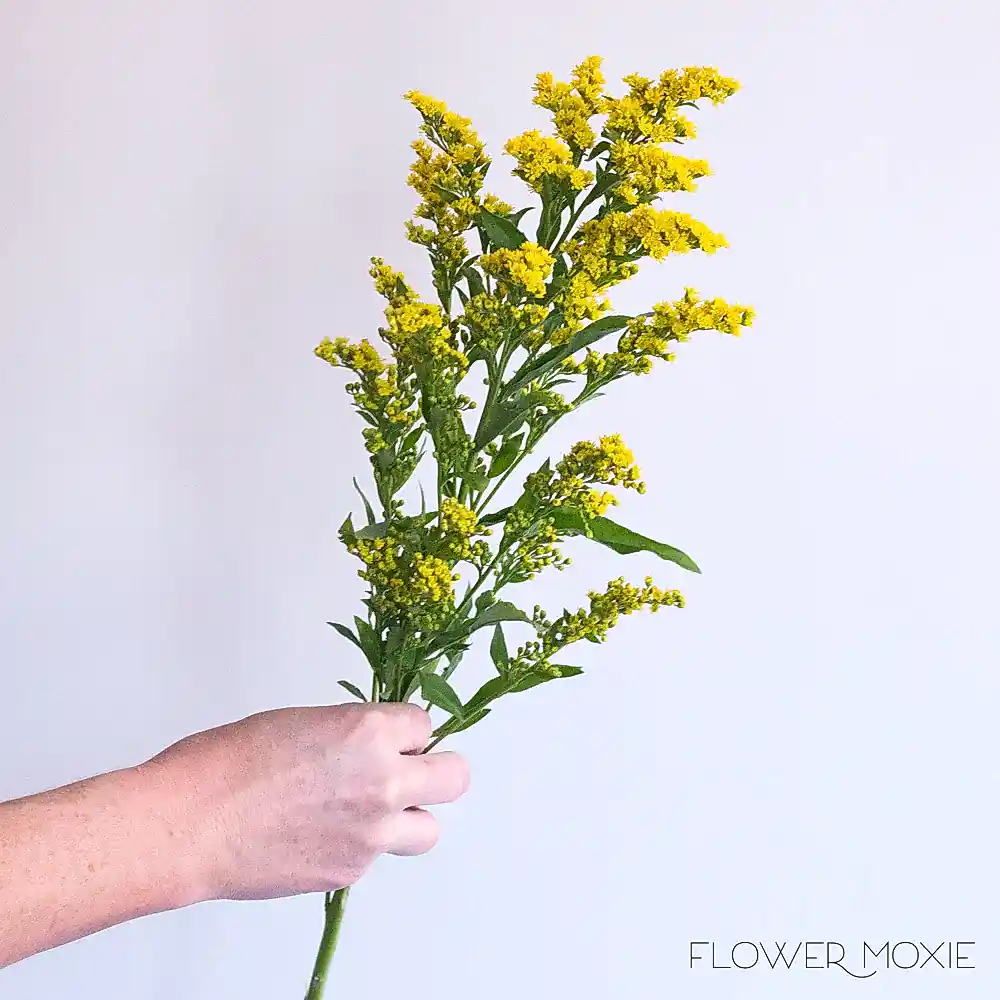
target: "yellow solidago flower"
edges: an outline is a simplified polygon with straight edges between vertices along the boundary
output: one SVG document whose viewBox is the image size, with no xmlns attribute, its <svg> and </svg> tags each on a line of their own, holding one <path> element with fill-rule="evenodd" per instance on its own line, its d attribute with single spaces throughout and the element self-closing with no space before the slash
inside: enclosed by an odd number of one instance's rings
<svg viewBox="0 0 1000 1000">
<path fill-rule="evenodd" d="M 483 205 L 488 211 L 496 215 L 505 216 L 511 215 L 514 211 L 513 206 L 503 201 L 489 192 L 485 197 Z"/>
<path fill-rule="evenodd" d="M 406 283 L 403 273 L 394 270 L 384 262 L 383 258 L 373 257 L 371 261 L 371 267 L 369 272 L 374 281 L 376 291 L 390 301 L 397 298 L 409 298 L 414 297 L 414 292 Z"/>
<path fill-rule="evenodd" d="M 709 175 L 710 169 L 706 160 L 692 159 L 670 153 L 654 144 L 621 141 L 614 144 L 610 152 L 610 167 L 624 180 L 616 187 L 616 193 L 632 206 L 666 191 L 682 191 L 691 192 L 696 190 L 696 179 Z"/>
<path fill-rule="evenodd" d="M 729 303 L 721 298 L 702 300 L 693 288 L 687 288 L 683 298 L 675 302 L 662 302 L 654 306 L 651 315 L 632 318 L 619 340 L 616 350 L 602 354 L 589 349 L 581 360 L 568 359 L 562 366 L 563 371 L 573 374 L 586 374 L 589 384 L 606 383 L 627 374 L 647 374 L 652 368 L 652 358 L 673 361 L 672 345 L 689 339 L 691 333 L 702 330 L 714 330 L 736 336 L 753 323 L 754 311 L 747 306 Z"/>
<path fill-rule="evenodd" d="M 641 479 L 641 473 L 635 462 L 634 456 L 619 434 L 602 436 L 596 444 L 590 441 L 578 442 L 556 466 L 557 472 L 564 477 L 578 477 L 585 482 L 593 482 L 633 489 L 640 493 L 645 493 L 645 486 Z"/>
<path fill-rule="evenodd" d="M 410 553 L 399 537 L 388 535 L 382 538 L 352 540 L 347 546 L 349 551 L 360 559 L 363 566 L 358 575 L 369 584 L 373 609 L 381 616 L 400 622 L 408 622 L 415 627 L 426 629 L 440 626 L 452 611 L 454 606 L 453 574 L 447 562 L 438 557 L 420 552 Z"/>
<path fill-rule="evenodd" d="M 517 249 L 501 248 L 480 257 L 479 265 L 483 272 L 494 277 L 504 286 L 516 286 L 532 296 L 541 297 L 545 295 L 545 281 L 550 275 L 555 262 L 554 257 L 544 248 L 535 243 L 530 242 Z"/>
<path fill-rule="evenodd" d="M 653 584 L 652 578 L 647 577 L 642 587 L 627 583 L 621 578 L 609 582 L 605 591 L 591 591 L 588 595 L 590 606 L 574 612 L 567 611 L 554 621 L 549 621 L 537 607 L 534 622 L 540 636 L 539 640 L 532 641 L 519 648 L 508 669 L 513 675 L 536 671 L 548 672 L 555 676 L 559 675 L 558 667 L 551 664 L 551 657 L 567 646 L 579 641 L 603 642 L 620 617 L 644 609 L 654 612 L 665 606 L 684 607 L 684 597 L 679 591 L 661 589 Z"/>
<path fill-rule="evenodd" d="M 449 110 L 444 102 L 416 91 L 410 91 L 403 96 L 423 117 L 422 131 L 431 139 L 445 146 L 456 163 L 463 166 L 483 165 L 488 159 L 485 154 L 485 147 L 477 134 L 471 127 L 471 120 Z"/>
<path fill-rule="evenodd" d="M 595 179 L 592 172 L 575 167 L 572 162 L 572 154 L 570 148 L 558 139 L 542 135 L 538 130 L 531 130 L 511 139 L 505 145 L 505 151 L 516 159 L 518 164 L 513 173 L 527 183 L 537 192 L 541 192 L 545 178 L 550 177 L 559 182 L 567 184 L 576 191 L 582 190 Z"/>
<path fill-rule="evenodd" d="M 588 518 L 603 515 L 610 506 L 617 505 L 617 498 L 610 492 L 593 489 L 592 484 L 619 486 L 642 493 L 646 490 L 631 452 L 618 434 L 601 437 L 598 443 L 586 441 L 577 443 L 553 470 L 543 468 L 527 477 L 524 488 L 546 505 L 553 507 L 573 507 Z"/>
<path fill-rule="evenodd" d="M 472 297 L 465 307 L 461 322 L 469 333 L 469 342 L 486 350 L 495 350 L 507 335 L 511 335 L 521 342 L 532 345 L 541 335 L 540 328 L 549 313 L 545 306 L 531 303 L 517 305 L 506 299 L 484 293 Z"/>
<path fill-rule="evenodd" d="M 572 261 L 600 282 L 616 267 L 608 259 L 649 256 L 660 260 L 670 253 L 683 253 L 696 248 L 710 254 L 727 245 L 724 236 L 713 232 L 702 223 L 683 213 L 656 209 L 648 205 L 640 205 L 628 213 L 616 212 L 584 223 L 566 249 Z"/>
<path fill-rule="evenodd" d="M 672 69 L 663 72 L 659 80 L 657 96 L 661 99 L 666 98 L 674 103 L 694 101 L 704 98 L 711 100 L 713 104 L 719 105 L 739 90 L 739 82 L 734 79 L 722 76 L 717 69 L 710 67 L 686 67 L 681 70 Z"/>
<path fill-rule="evenodd" d="M 593 276 L 583 269 L 573 269 L 555 298 L 555 305 L 563 317 L 563 324 L 550 335 L 549 341 L 554 347 L 564 344 L 588 322 L 594 321 L 610 308 L 608 300 L 600 294 L 598 285 Z M 633 264 L 610 265 L 610 273 L 601 276 L 601 289 L 634 274 L 639 268 Z M 538 346 L 529 342 L 530 347 Z"/>
<path fill-rule="evenodd" d="M 385 339 L 392 347 L 399 361 L 410 367 L 415 367 L 422 362 L 435 361 L 440 367 L 464 370 L 468 365 L 468 358 L 453 346 L 453 336 L 439 306 L 424 303 L 415 298 L 409 299 L 400 298 L 391 302 L 384 312 L 388 326 L 381 331 Z"/>
<path fill-rule="evenodd" d="M 476 532 L 478 525 L 476 513 L 454 498 L 444 498 L 441 505 L 440 516 L 440 526 L 443 533 L 464 538 L 471 538 Z"/>
<path fill-rule="evenodd" d="M 600 69 L 602 60 L 596 56 L 592 56 L 573 69 L 572 83 L 555 82 L 551 73 L 541 73 L 536 77 L 534 103 L 553 112 L 554 124 L 557 133 L 574 151 L 582 151 L 590 148 L 597 138 L 589 123 L 591 118 L 602 111 L 602 88 L 605 81 Z"/>
<path fill-rule="evenodd" d="M 339 337 L 332 341 L 327 337 L 316 347 L 314 353 L 319 357 L 335 367 L 342 367 L 353 371 L 360 375 L 381 375 L 388 367 L 377 351 L 366 338 L 358 344 L 351 344 L 346 337 Z"/>
<path fill-rule="evenodd" d="M 653 143 L 675 142 L 680 139 L 694 138 L 696 134 L 695 124 L 676 110 L 680 102 L 693 102 L 706 97 L 717 105 L 739 89 L 738 81 L 721 76 L 716 69 L 701 67 L 690 67 L 681 71 L 671 70 L 664 72 L 656 82 L 636 74 L 627 75 L 623 81 L 630 86 L 629 93 L 620 98 L 605 97 L 600 109 L 608 115 L 605 128 L 606 133 L 614 133 L 632 141 L 646 139 Z"/>
<path fill-rule="evenodd" d="M 739 336 L 743 327 L 752 326 L 754 311 L 749 307 L 738 304 L 731 304 L 721 298 L 702 300 L 696 290 L 690 287 L 685 290 L 685 297 L 675 302 L 662 302 L 653 306 L 652 317 L 647 320 L 639 317 L 630 324 L 629 335 L 638 337 L 647 336 L 656 336 L 678 341 L 686 341 L 692 332 L 703 330 L 715 330 L 735 336 Z"/>
</svg>

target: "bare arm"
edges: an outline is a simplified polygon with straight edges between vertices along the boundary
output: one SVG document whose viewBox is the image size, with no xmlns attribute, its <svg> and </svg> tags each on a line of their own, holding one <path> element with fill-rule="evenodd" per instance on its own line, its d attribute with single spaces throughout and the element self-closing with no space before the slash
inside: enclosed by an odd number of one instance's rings
<svg viewBox="0 0 1000 1000">
<path fill-rule="evenodd" d="M 38 795 L 0 804 L 0 968 L 27 956 L 146 914 L 185 906 L 199 898 L 191 852 L 171 819 L 177 805 L 135 768 L 106 774 Z"/>
<path fill-rule="evenodd" d="M 431 727 L 428 715 L 412 704 L 275 710 L 185 738 L 145 763 L 0 805 L 0 967 L 125 921 L 209 899 L 260 899 L 336 889 L 355 882 L 381 853 L 421 854 L 437 842 L 437 823 L 421 806 L 452 801 L 465 791 L 469 777 L 463 760 L 450 752 L 416 755 L 426 744 Z"/>
</svg>

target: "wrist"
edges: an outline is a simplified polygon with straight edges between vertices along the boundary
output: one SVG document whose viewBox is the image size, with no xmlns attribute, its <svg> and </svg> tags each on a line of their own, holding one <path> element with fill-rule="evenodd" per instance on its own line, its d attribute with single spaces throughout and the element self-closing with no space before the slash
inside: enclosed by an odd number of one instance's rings
<svg viewBox="0 0 1000 1000">
<path fill-rule="evenodd" d="M 147 848 L 143 873 L 152 912 L 178 909 L 212 898 L 204 868 L 196 826 L 192 819 L 189 798 L 186 788 L 156 766 L 154 760 L 111 774 L 119 785 L 123 795 L 133 801 L 147 841 Z"/>
</svg>

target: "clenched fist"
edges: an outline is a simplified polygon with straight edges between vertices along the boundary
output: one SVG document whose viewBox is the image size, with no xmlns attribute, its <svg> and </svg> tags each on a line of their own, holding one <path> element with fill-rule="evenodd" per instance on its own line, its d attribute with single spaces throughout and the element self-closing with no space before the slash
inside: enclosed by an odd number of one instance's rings
<svg viewBox="0 0 1000 1000">
<path fill-rule="evenodd" d="M 454 752 L 419 753 L 428 743 L 432 727 L 429 715 L 413 704 L 388 704 L 282 709 L 253 715 L 241 721 L 187 737 L 140 766 L 150 780 L 181 794 L 176 799 L 187 804 L 178 822 L 189 833 L 200 891 L 205 898 L 259 899 L 335 889 L 355 882 L 380 854 L 415 855 L 429 850 L 438 840 L 437 820 L 422 807 L 454 801 L 467 790 L 469 779 L 465 761 Z"/>
<path fill-rule="evenodd" d="M 0 966 L 138 917 L 213 899 L 260 899 L 336 889 L 355 882 L 381 853 L 418 854 L 435 845 L 438 825 L 424 806 L 453 801 L 466 791 L 469 776 L 463 759 L 450 752 L 422 754 L 432 730 L 429 715 L 414 705 L 383 704 L 279 709 L 184 738 L 146 762 L 14 801 L 0 802 Z"/>
</svg>

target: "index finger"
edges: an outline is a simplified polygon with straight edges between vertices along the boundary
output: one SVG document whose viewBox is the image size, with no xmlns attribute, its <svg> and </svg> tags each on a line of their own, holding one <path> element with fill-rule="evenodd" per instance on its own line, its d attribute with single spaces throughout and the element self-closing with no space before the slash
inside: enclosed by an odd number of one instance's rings
<svg viewBox="0 0 1000 1000">
<path fill-rule="evenodd" d="M 409 703 L 381 702 L 370 705 L 370 710 L 384 717 L 391 731 L 393 741 L 398 747 L 401 753 L 417 752 L 424 749 L 430 739 L 433 728 L 433 724 L 429 713 L 415 704 Z"/>
</svg>

